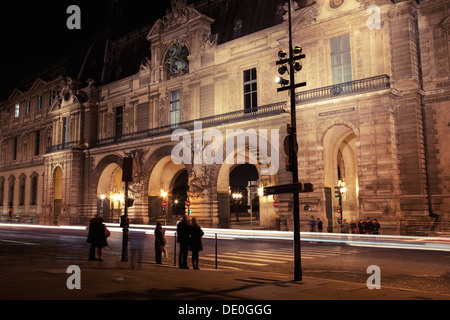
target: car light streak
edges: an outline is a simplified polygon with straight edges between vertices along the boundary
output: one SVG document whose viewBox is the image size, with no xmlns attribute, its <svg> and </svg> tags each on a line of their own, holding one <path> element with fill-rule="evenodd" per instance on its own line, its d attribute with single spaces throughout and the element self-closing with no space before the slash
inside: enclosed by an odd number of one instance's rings
<svg viewBox="0 0 450 320">
<path fill-rule="evenodd" d="M 336 233 L 325 233 L 301 232 L 301 241 L 332 243 L 344 244 L 352 246 L 398 249 L 428 250 L 450 252 L 450 238 L 446 237 L 422 237 L 391 235 L 344 234 Z M 244 229 L 231 229 L 203 228 L 205 239 L 215 239 L 216 235 L 219 240 L 236 240 L 240 239 L 255 240 L 274 240 L 293 241 L 293 233 L 286 231 L 248 230 Z M 88 230 L 87 226 L 52 226 L 21 224 L 16 224 L 2 223 L 0 227 L 38 228 L 55 229 L 82 230 Z M 130 232 L 144 232 L 151 235 L 154 233 L 155 225 L 130 225 Z M 117 224 L 111 223 L 104 223 L 111 232 L 122 232 L 122 228 Z M 175 236 L 176 230 L 176 226 L 164 226 L 167 236 Z"/>
</svg>

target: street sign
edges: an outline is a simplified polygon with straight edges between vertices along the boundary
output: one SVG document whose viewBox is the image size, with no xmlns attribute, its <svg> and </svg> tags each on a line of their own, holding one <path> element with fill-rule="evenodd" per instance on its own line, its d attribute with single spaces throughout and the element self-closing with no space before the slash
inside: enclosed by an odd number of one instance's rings
<svg viewBox="0 0 450 320">
<path fill-rule="evenodd" d="M 191 203 L 188 199 L 187 201 L 186 199 L 185 204 L 187 207 L 190 207 Z"/>
<path fill-rule="evenodd" d="M 163 208 L 164 207 L 167 207 L 168 205 L 168 203 L 165 199 L 162 203 Z"/>
<path fill-rule="evenodd" d="M 273 196 L 273 200 L 276 201 L 278 201 L 279 198 L 278 195 L 274 194 Z"/>
<path fill-rule="evenodd" d="M 314 191 L 314 187 L 312 183 L 307 183 L 300 182 L 296 183 L 284 185 L 283 185 L 264 187 L 264 194 L 265 196 L 274 194 L 285 193 L 295 193 L 308 192 L 312 192 Z"/>
<path fill-rule="evenodd" d="M 274 208 L 278 208 L 279 206 L 279 205 L 278 201 L 274 201 L 273 204 Z"/>
</svg>

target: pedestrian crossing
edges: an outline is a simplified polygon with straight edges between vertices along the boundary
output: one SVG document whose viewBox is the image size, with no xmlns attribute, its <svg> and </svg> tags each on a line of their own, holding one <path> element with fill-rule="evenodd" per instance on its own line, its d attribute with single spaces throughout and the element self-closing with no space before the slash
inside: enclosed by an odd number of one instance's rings
<svg viewBox="0 0 450 320">
<path fill-rule="evenodd" d="M 287 248 L 271 249 L 264 250 L 262 249 L 256 249 L 249 251 L 239 251 L 233 252 L 231 251 L 219 252 L 217 256 L 217 263 L 231 264 L 236 267 L 252 266 L 259 267 L 263 267 L 272 264 L 283 264 L 291 262 L 292 263 L 294 259 L 293 247 L 285 247 Z M 357 254 L 361 251 L 358 249 L 354 249 L 342 250 L 338 247 L 334 248 L 321 248 L 307 247 L 301 249 L 301 258 L 305 260 L 310 260 L 322 258 L 328 258 L 337 256 Z M 201 260 L 215 262 L 215 254 L 207 254 L 201 257 Z"/>
</svg>

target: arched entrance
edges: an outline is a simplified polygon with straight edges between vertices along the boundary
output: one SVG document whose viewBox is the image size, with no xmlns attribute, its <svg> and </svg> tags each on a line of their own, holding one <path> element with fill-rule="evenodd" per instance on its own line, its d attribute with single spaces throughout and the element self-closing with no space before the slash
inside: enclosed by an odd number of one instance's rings
<svg viewBox="0 0 450 320">
<path fill-rule="evenodd" d="M 230 209 L 232 222 L 239 222 L 239 225 L 248 227 L 252 227 L 254 222 L 259 221 L 259 197 L 258 193 L 259 181 L 259 175 L 258 170 L 255 165 L 249 164 L 234 165 L 230 170 L 229 179 L 230 201 Z"/>
<path fill-rule="evenodd" d="M 343 125 L 336 125 L 327 131 L 323 139 L 324 153 L 324 169 L 325 185 L 329 186 L 333 191 L 333 217 L 332 215 L 333 224 L 335 225 L 345 219 L 348 223 L 359 218 L 359 210 L 358 195 L 359 191 L 358 172 L 358 153 L 356 145 L 357 139 L 355 133 L 350 127 Z M 341 186 L 343 191 L 342 198 L 342 207 L 340 212 L 338 212 L 339 204 L 339 200 L 334 198 L 334 187 Z"/>
<path fill-rule="evenodd" d="M 156 223 L 156 221 L 161 221 L 166 224 L 175 224 L 179 216 L 185 213 L 184 203 L 187 197 L 188 175 L 184 164 L 173 164 L 170 154 L 161 158 L 154 166 L 150 175 L 148 186 L 148 209 L 149 223 Z M 163 202 L 167 202 L 167 206 L 163 206 Z"/>
<path fill-rule="evenodd" d="M 105 167 L 100 176 L 97 187 L 97 213 L 103 217 L 104 221 L 113 222 L 120 222 L 120 217 L 123 211 L 124 201 L 125 184 L 122 180 L 122 169 L 117 163 L 111 163 Z"/>
<path fill-rule="evenodd" d="M 53 195 L 53 218 L 57 219 L 61 213 L 62 198 L 63 192 L 63 173 L 61 167 L 57 167 L 54 171 L 53 176 L 53 186 L 54 190 Z"/>
</svg>

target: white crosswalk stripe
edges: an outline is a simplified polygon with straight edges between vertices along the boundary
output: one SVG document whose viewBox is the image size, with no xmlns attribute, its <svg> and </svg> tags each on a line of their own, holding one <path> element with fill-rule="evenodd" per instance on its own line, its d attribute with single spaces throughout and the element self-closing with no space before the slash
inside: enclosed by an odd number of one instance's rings
<svg viewBox="0 0 450 320">
<path fill-rule="evenodd" d="M 229 251 L 225 252 L 219 252 L 217 259 L 218 263 L 223 263 L 236 265 L 261 266 L 266 266 L 270 264 L 282 264 L 292 262 L 294 253 L 292 247 L 287 248 L 282 248 L 278 249 L 242 251 L 233 252 Z M 342 255 L 347 255 L 356 254 L 360 251 L 358 249 L 342 250 L 339 248 L 312 248 L 308 247 L 301 249 L 301 258 L 306 260 L 311 259 L 324 258 Z M 200 258 L 202 260 L 215 262 L 215 254 L 208 254 Z"/>
</svg>

